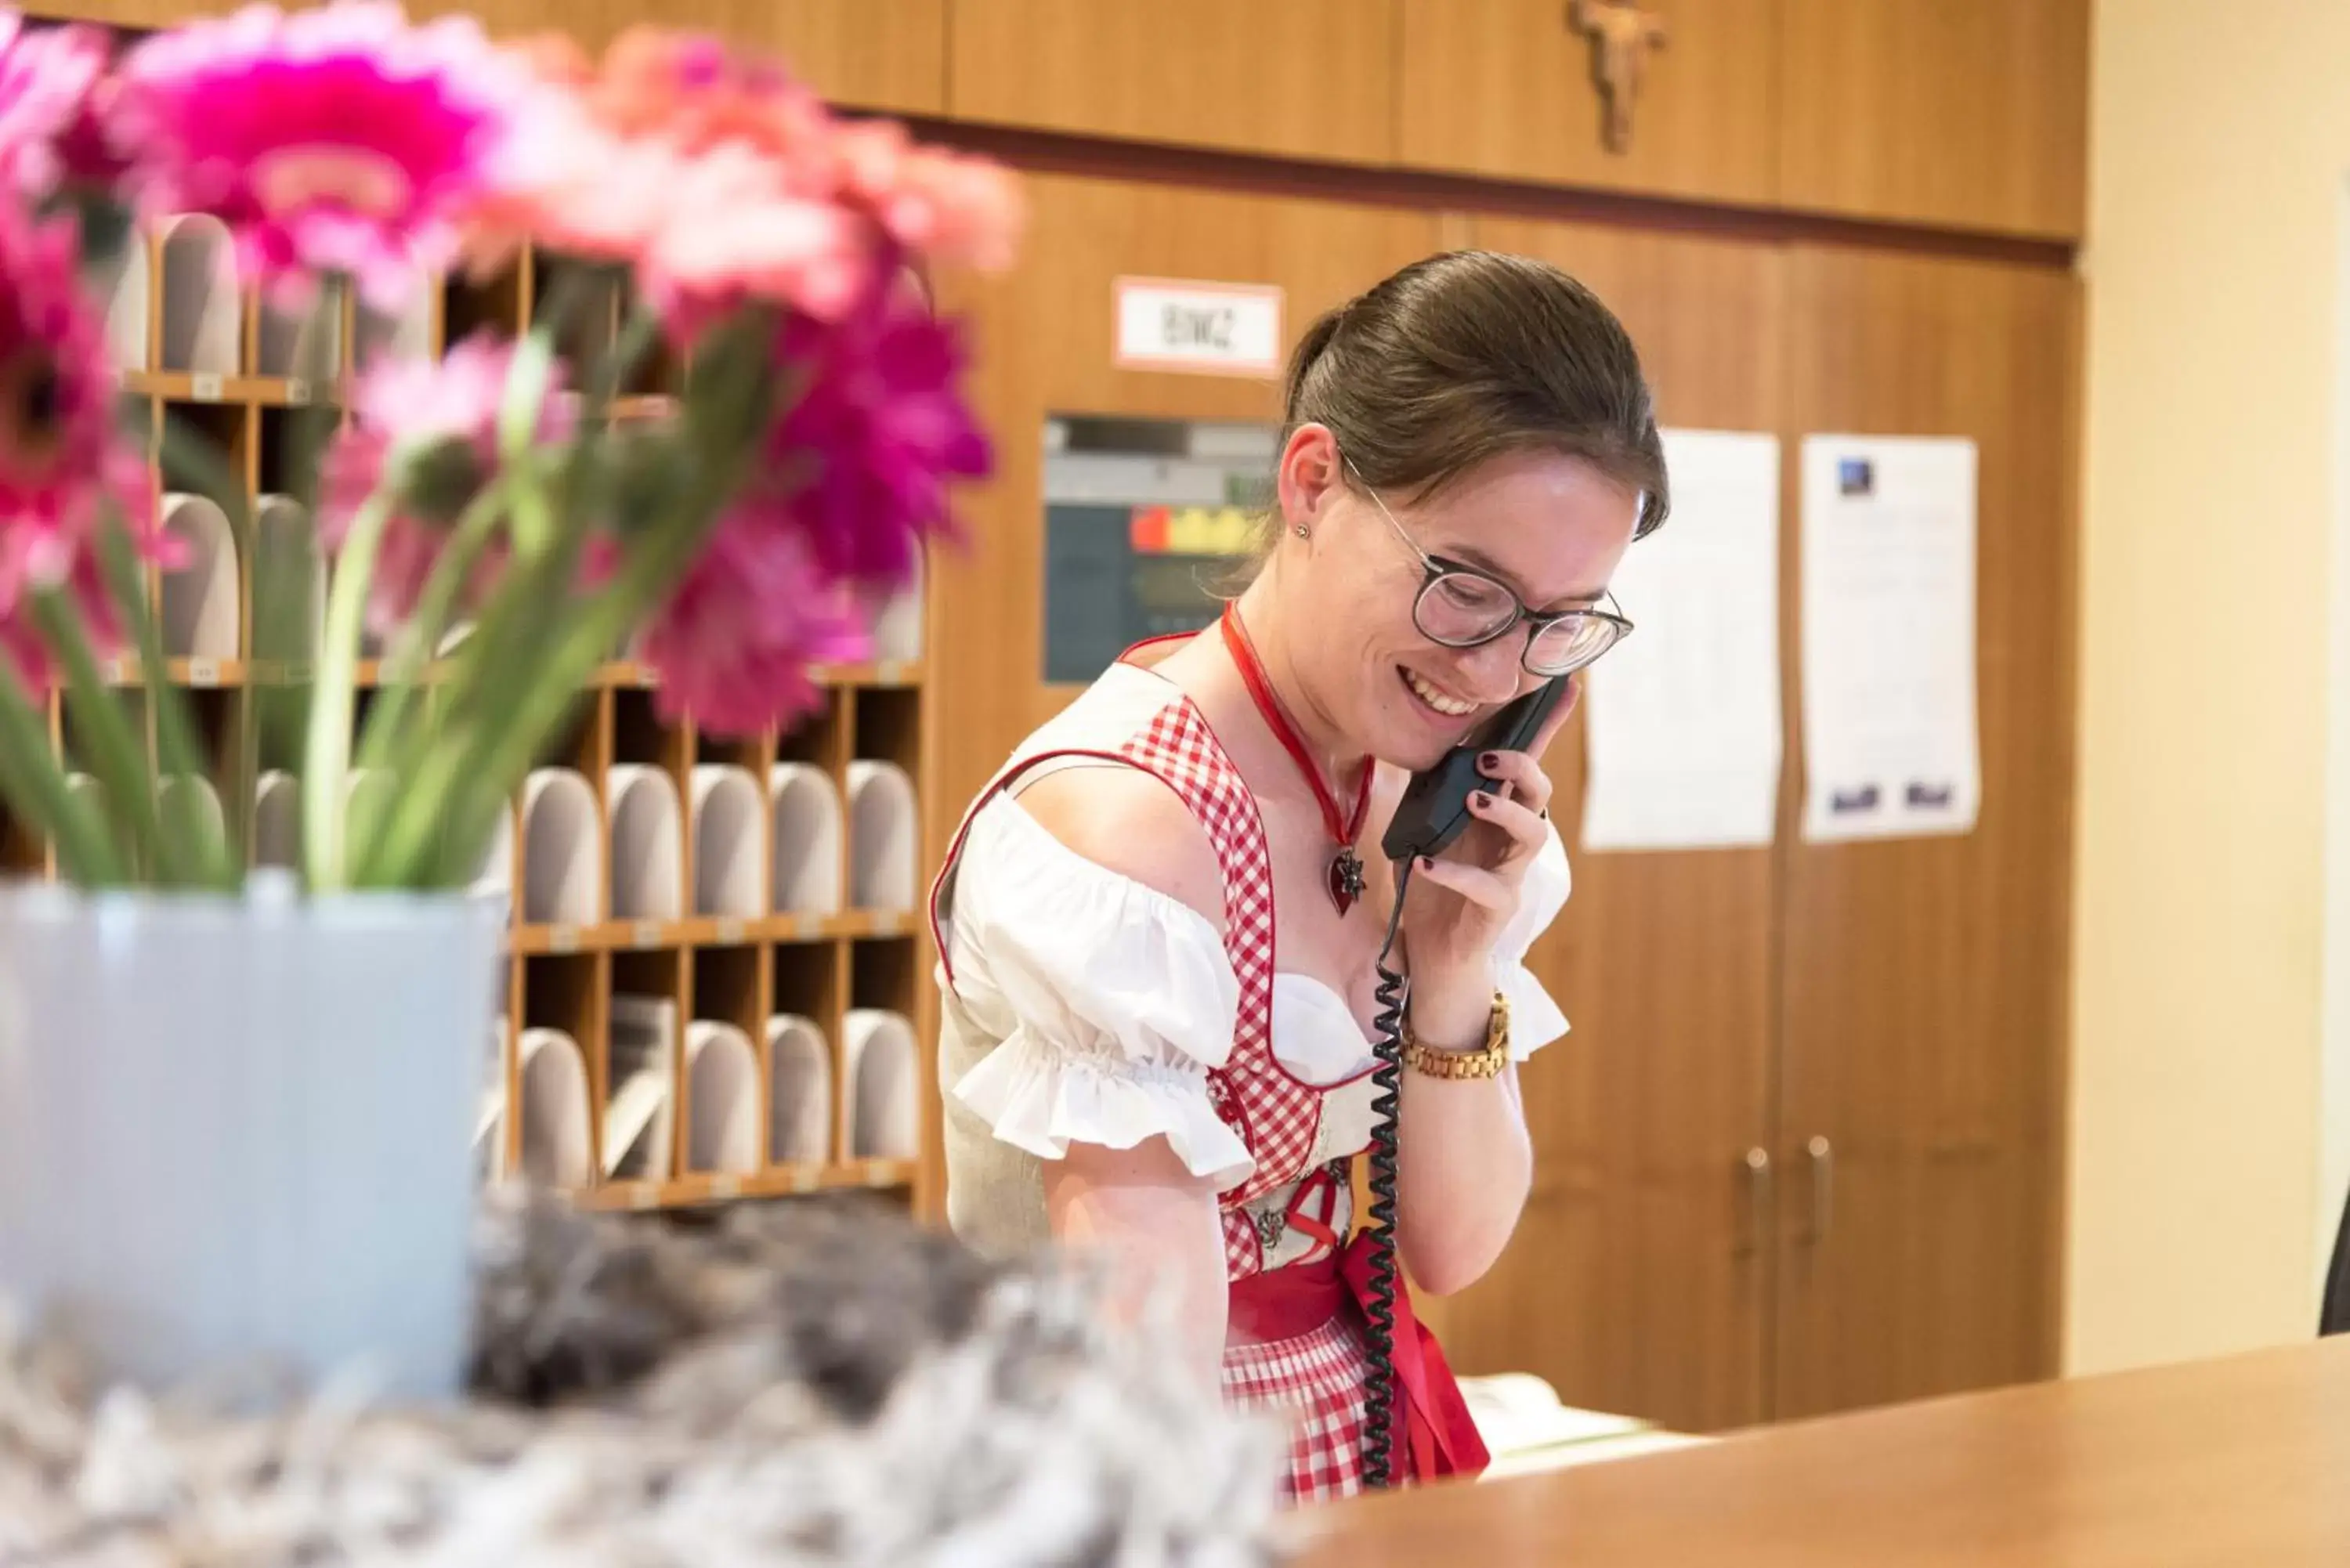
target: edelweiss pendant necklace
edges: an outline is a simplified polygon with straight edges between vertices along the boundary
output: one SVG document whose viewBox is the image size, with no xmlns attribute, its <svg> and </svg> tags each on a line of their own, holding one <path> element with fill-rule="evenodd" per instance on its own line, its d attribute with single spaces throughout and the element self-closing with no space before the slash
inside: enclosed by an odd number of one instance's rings
<svg viewBox="0 0 2350 1568">
<path fill-rule="evenodd" d="M 1326 829 L 1337 846 L 1326 872 L 1326 888 L 1341 917 L 1346 916 L 1366 890 L 1364 866 L 1353 848 L 1362 831 L 1369 805 L 1375 765 L 1367 756 L 1351 815 L 1342 817 L 1335 794 L 1308 753 L 1303 737 L 1278 701 L 1240 621 L 1235 605 L 1227 604 L 1220 622 L 1223 640 L 1260 714 L 1306 779 L 1323 815 Z"/>
</svg>

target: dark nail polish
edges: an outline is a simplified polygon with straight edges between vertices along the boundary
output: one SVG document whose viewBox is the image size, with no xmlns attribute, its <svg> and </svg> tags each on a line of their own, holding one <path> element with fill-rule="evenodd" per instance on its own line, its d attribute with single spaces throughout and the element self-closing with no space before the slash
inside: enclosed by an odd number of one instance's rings
<svg viewBox="0 0 2350 1568">
<path fill-rule="evenodd" d="M 1423 857 L 1419 863 L 1422 870 L 1432 870 L 1434 864 L 1432 857 Z"/>
<path fill-rule="evenodd" d="M 1482 754 L 1480 759 L 1480 768 L 1488 773 L 1495 772 L 1500 764 L 1500 758 L 1497 753 L 1489 752 Z"/>
</svg>

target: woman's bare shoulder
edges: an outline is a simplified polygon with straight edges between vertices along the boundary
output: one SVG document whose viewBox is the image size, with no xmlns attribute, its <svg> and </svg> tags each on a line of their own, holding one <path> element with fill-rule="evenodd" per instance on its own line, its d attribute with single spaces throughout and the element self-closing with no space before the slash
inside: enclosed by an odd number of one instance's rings
<svg viewBox="0 0 2350 1568">
<path fill-rule="evenodd" d="M 1222 870 L 1210 838 L 1180 798 L 1155 776 L 1136 767 L 1110 765 L 1058 769 L 1020 791 L 1019 806 L 1064 846 L 1087 859 L 1183 903 L 1221 927 L 1223 906 Z"/>
</svg>

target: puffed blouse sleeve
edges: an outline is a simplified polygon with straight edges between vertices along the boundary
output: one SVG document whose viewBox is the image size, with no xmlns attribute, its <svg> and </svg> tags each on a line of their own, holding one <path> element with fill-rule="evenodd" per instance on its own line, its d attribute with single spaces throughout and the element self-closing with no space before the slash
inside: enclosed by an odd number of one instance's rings
<svg viewBox="0 0 2350 1568">
<path fill-rule="evenodd" d="M 1511 1013 L 1511 1054 L 1523 1062 L 1537 1049 L 1566 1034 L 1570 1024 L 1561 1009 L 1524 963 L 1529 949 L 1556 919 L 1571 893 L 1571 873 L 1564 845 L 1554 823 L 1544 846 L 1524 876 L 1517 909 L 1496 942 L 1492 958 L 1492 979 L 1496 990 L 1507 1000 Z"/>
<path fill-rule="evenodd" d="M 1195 909 L 1075 853 L 1045 829 L 1010 795 L 998 795 L 975 818 L 958 861 L 950 940 L 953 955 L 953 1002 L 982 1035 L 995 1042 L 951 1089 L 1001 1140 L 1044 1159 L 1061 1159 L 1074 1142 L 1126 1149 L 1162 1135 L 1191 1173 L 1227 1189 L 1254 1168 L 1248 1148 L 1211 1104 L 1207 1075 L 1230 1056 L 1238 1005 L 1239 985 L 1215 926 Z"/>
</svg>

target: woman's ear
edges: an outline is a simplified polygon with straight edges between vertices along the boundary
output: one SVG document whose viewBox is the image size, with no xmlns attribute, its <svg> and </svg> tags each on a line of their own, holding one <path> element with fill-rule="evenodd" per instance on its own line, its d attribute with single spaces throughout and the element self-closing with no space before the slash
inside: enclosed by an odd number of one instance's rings
<svg viewBox="0 0 2350 1568">
<path fill-rule="evenodd" d="M 1276 473 L 1276 488 L 1283 524 L 1286 529 L 1310 528 L 1342 483 L 1339 454 L 1334 436 L 1325 425 L 1306 422 L 1292 432 L 1283 449 Z"/>
</svg>

